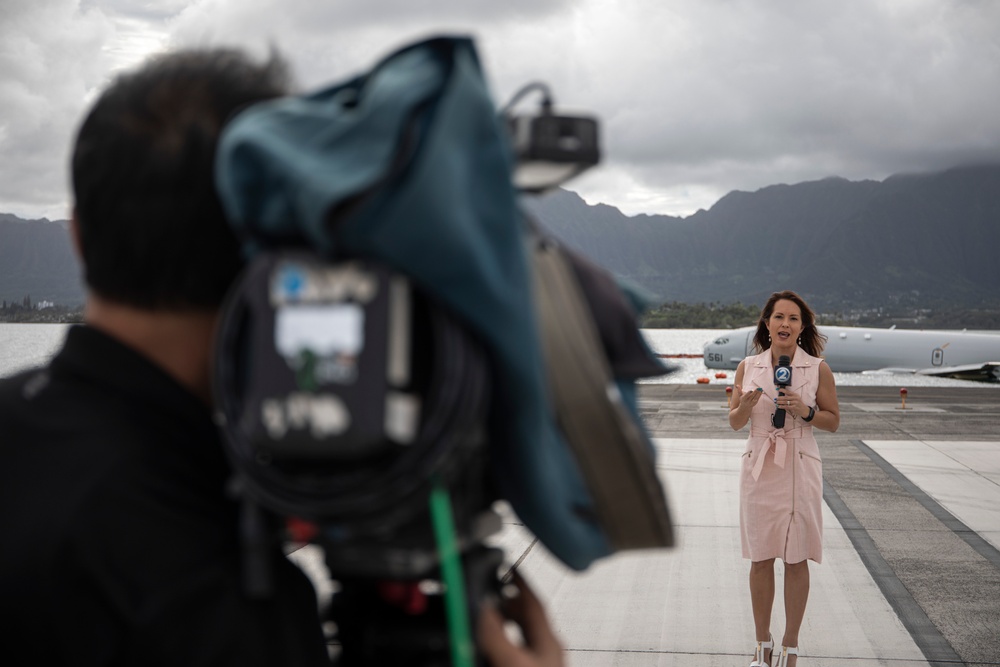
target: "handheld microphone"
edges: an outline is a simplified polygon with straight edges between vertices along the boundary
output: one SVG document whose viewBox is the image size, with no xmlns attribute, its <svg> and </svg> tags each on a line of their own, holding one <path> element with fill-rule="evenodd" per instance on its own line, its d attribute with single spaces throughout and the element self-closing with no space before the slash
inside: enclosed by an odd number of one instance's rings
<svg viewBox="0 0 1000 667">
<path fill-rule="evenodd" d="M 786 355 L 781 355 L 775 368 L 773 377 L 775 386 L 779 389 L 778 394 L 779 398 L 785 394 L 780 390 L 791 384 L 792 374 L 792 370 L 790 364 L 790 357 Z M 786 412 L 783 408 L 778 408 L 772 416 L 772 425 L 776 428 L 783 428 L 785 420 Z"/>
</svg>

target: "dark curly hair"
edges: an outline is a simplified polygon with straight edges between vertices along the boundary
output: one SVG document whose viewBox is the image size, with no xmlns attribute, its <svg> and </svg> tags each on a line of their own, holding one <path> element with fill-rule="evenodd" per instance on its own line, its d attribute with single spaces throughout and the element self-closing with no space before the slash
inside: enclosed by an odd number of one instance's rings
<svg viewBox="0 0 1000 667">
<path fill-rule="evenodd" d="M 811 356 L 818 357 L 822 354 L 827 338 L 818 331 L 815 322 L 815 314 L 800 296 L 793 291 L 785 290 L 771 295 L 761 311 L 753 341 L 753 347 L 758 353 L 768 349 L 770 345 L 767 323 L 773 312 L 776 302 L 782 299 L 792 301 L 800 307 L 803 328 L 799 338 L 799 346 Z"/>
<path fill-rule="evenodd" d="M 218 305 L 244 262 L 238 241 L 227 223 L 214 185 L 214 163 L 217 141 L 224 125 L 236 112 L 255 102 L 283 95 L 291 85 L 286 65 L 276 54 L 259 66 L 241 51 L 230 49 L 176 51 L 155 57 L 136 70 L 119 76 L 94 104 L 78 131 L 70 167 L 86 283 L 96 293 L 123 304 L 152 309 L 210 309 Z"/>
</svg>

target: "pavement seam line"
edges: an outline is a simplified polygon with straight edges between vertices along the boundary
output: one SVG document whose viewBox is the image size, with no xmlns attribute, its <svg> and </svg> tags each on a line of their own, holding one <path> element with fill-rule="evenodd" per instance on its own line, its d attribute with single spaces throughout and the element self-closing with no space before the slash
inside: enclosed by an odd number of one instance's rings
<svg viewBox="0 0 1000 667">
<path fill-rule="evenodd" d="M 1000 486 L 1000 482 L 994 480 L 978 471 L 973 469 L 963 462 L 955 457 L 949 452 L 931 443 L 935 442 L 942 443 L 939 441 L 927 440 L 929 441 L 920 441 L 922 442 L 933 450 L 939 453 L 947 458 L 975 475 L 982 480 L 988 483 L 996 486 Z"/>
<path fill-rule="evenodd" d="M 505 574 L 501 578 L 501 583 L 506 584 L 510 582 L 515 572 L 538 542 L 538 538 L 536 536 L 520 556 L 515 563 L 510 566 Z"/>
<path fill-rule="evenodd" d="M 723 652 L 644 649 L 620 649 L 576 648 L 564 648 L 564 653 L 617 654 L 636 654 L 686 656 L 730 656 L 738 658 L 744 657 L 743 653 Z M 855 657 L 836 655 L 814 654 L 807 654 L 803 652 L 801 658 L 832 660 L 839 662 L 849 662 L 870 663 L 873 659 L 866 657 Z M 912 666 L 913 660 L 909 658 L 878 658 L 879 664 L 887 664 L 900 663 Z M 984 665 L 991 666 L 997 663 L 974 662 L 968 663 L 958 661 L 958 665 Z"/>
<path fill-rule="evenodd" d="M 824 479 L 823 497 L 826 503 L 838 520 L 874 581 L 911 636 L 917 646 L 932 666 L 941 667 L 965 663 L 917 603 L 879 551 L 873 539 L 829 482 Z"/>
<path fill-rule="evenodd" d="M 850 440 L 853 444 L 939 521 L 964 541 L 976 552 L 1000 570 L 1000 551 L 976 532 L 970 528 L 941 505 L 870 447 L 861 440 Z"/>
</svg>

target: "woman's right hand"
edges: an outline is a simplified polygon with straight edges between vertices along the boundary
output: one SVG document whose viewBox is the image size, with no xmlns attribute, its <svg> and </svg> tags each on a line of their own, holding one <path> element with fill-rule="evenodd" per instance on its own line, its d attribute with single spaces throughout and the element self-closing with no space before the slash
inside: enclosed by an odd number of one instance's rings
<svg viewBox="0 0 1000 667">
<path fill-rule="evenodd" d="M 743 373 L 743 361 L 738 367 L 735 380 L 733 397 L 730 405 L 729 420 L 732 430 L 740 430 L 747 424 L 753 409 L 763 394 L 762 388 L 758 387 L 744 392 L 742 387 Z"/>
<path fill-rule="evenodd" d="M 763 394 L 762 388 L 751 389 L 744 393 L 741 386 L 737 385 L 734 387 L 740 395 L 740 405 L 747 405 L 747 406 L 751 412 L 753 408 L 760 399 Z"/>
</svg>

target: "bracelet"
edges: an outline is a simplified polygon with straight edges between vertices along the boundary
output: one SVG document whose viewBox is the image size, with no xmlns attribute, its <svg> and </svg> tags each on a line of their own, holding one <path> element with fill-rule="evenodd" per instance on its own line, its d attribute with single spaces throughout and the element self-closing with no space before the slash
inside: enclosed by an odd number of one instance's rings
<svg viewBox="0 0 1000 667">
<path fill-rule="evenodd" d="M 809 407 L 809 412 L 807 416 L 802 418 L 804 422 L 811 422 L 813 419 L 815 415 L 815 410 L 813 407 Z"/>
</svg>

